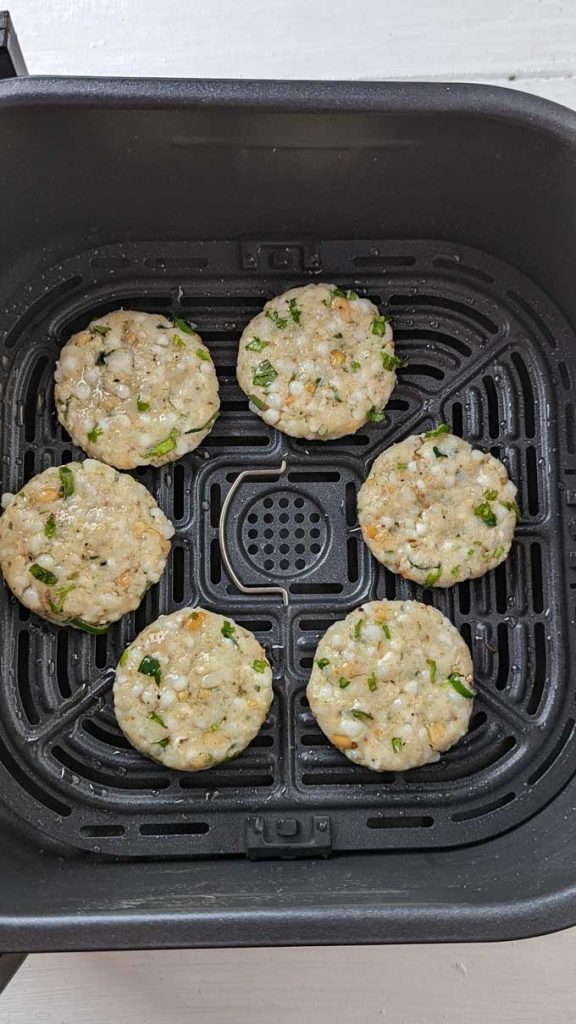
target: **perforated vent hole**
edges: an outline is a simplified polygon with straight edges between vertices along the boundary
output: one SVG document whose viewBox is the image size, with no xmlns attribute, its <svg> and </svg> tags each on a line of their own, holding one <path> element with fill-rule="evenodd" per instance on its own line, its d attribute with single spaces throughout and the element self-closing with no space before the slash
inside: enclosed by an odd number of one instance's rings
<svg viewBox="0 0 576 1024">
<path fill-rule="evenodd" d="M 303 568 L 312 569 L 327 549 L 329 534 L 327 519 L 319 505 L 307 494 L 292 490 L 278 490 L 252 502 L 242 518 L 241 531 L 241 541 L 249 561 L 258 569 L 280 576 L 290 576 L 301 572 Z M 289 480 L 297 482 L 312 481 L 318 484 L 320 476 L 326 478 L 325 482 L 339 482 L 340 473 L 308 474 L 304 473 L 290 473 Z M 308 529 L 304 528 L 299 524 L 308 524 Z"/>
</svg>

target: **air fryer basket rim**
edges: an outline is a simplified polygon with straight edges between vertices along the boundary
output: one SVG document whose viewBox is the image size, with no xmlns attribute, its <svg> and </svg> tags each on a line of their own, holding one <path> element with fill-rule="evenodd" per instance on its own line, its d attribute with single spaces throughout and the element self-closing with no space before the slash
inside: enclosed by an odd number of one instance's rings
<svg viewBox="0 0 576 1024">
<path fill-rule="evenodd" d="M 418 891 L 412 900 L 400 902 L 398 876 L 386 875 L 387 854 L 338 857 L 329 862 L 251 864 L 241 859 L 220 862 L 227 881 L 212 882 L 209 862 L 157 864 L 153 862 L 92 865 L 76 860 L 70 876 L 92 870 L 91 893 L 70 908 L 66 901 L 66 867 L 52 879 L 61 900 L 58 910 L 39 914 L 31 903 L 3 915 L 0 905 L 0 949 L 13 952 L 53 950 L 304 945 L 398 942 L 503 940 L 536 935 L 570 926 L 576 919 L 576 884 L 567 884 L 574 876 L 559 870 L 557 887 L 542 885 L 531 898 L 458 901 L 458 888 L 451 890 L 452 897 L 429 905 Z M 376 112 L 396 114 L 468 115 L 513 122 L 574 147 L 576 143 L 576 113 L 554 103 L 517 91 L 482 85 L 426 83 L 310 82 L 52 78 L 34 78 L 0 81 L 0 107 L 78 106 L 135 108 L 197 106 L 277 111 L 294 109 L 300 112 Z M 544 810 L 524 826 L 528 845 L 538 829 L 550 830 L 554 815 L 567 818 L 573 813 L 573 787 L 569 783 Z M 12 879 L 24 876 L 29 859 L 23 839 L 21 866 L 17 850 L 5 852 Z M 277 901 L 253 902 L 255 871 L 269 890 L 278 889 Z M 430 856 L 427 868 L 433 878 L 442 850 Z M 471 854 L 491 858 L 488 841 Z M 351 879 L 348 892 L 342 878 L 345 872 Z M 146 900 L 146 890 L 157 893 L 157 899 Z"/>
</svg>

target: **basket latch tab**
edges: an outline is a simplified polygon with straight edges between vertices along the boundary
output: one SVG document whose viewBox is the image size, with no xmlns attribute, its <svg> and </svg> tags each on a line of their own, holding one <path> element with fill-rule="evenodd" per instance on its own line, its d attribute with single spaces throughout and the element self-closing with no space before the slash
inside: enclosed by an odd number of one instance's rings
<svg viewBox="0 0 576 1024">
<path fill-rule="evenodd" d="M 247 818 L 246 853 L 251 859 L 272 858 L 292 859 L 302 857 L 329 856 L 332 851 L 331 824 L 329 816 L 325 815 L 297 813 L 297 815 L 275 816 L 261 815 Z"/>
</svg>

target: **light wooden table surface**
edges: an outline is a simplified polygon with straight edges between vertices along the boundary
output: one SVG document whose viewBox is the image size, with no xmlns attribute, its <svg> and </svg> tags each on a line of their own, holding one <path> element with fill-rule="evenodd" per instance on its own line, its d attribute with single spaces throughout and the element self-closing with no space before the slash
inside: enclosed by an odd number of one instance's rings
<svg viewBox="0 0 576 1024">
<path fill-rule="evenodd" d="M 576 108 L 576 0 L 338 0 L 4 0 L 12 14 L 31 74 L 284 78 L 401 79 L 476 81 L 521 88 Z M 574 1024 L 576 937 L 575 929 L 549 937 L 505 944 L 69 954 L 30 957 L 0 1001 L 1 1024 L 153 1024 L 265 1024 L 344 1022 L 406 1024 Z"/>
</svg>

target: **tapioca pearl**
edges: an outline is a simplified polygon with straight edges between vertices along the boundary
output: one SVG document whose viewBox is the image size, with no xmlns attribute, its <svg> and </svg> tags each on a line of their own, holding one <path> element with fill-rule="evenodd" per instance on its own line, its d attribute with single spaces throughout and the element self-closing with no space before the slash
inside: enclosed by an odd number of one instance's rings
<svg viewBox="0 0 576 1024">
<path fill-rule="evenodd" d="M 130 395 L 130 388 L 126 384 L 119 382 L 112 385 L 110 389 L 115 395 L 121 399 L 127 399 Z"/>
<path fill-rule="evenodd" d="M 392 679 L 398 667 L 398 661 L 396 653 L 388 650 L 378 662 L 377 667 L 378 676 L 383 680 Z"/>
<path fill-rule="evenodd" d="M 91 367 L 87 367 L 84 371 L 84 380 L 89 384 L 96 384 L 100 376 L 99 369 L 95 366 Z"/>
<path fill-rule="evenodd" d="M 185 435 L 181 435 L 177 440 L 175 450 L 177 455 L 181 456 L 187 453 L 188 449 L 188 442 Z"/>
<path fill-rule="evenodd" d="M 130 689 L 131 695 L 135 698 L 139 698 L 142 694 L 144 690 L 144 684 L 140 681 L 133 683 Z"/>
<path fill-rule="evenodd" d="M 350 717 L 341 716 L 338 727 L 338 732 L 343 734 L 351 738 L 359 737 L 364 731 L 364 725 L 357 719 Z"/>
<path fill-rule="evenodd" d="M 302 381 L 294 380 L 289 383 L 288 390 L 291 395 L 300 395 L 304 392 L 305 386 Z"/>
<path fill-rule="evenodd" d="M 90 397 L 91 393 L 91 389 L 89 385 L 83 381 L 81 381 L 75 386 L 74 391 L 74 396 L 82 401 L 86 401 Z"/>
<path fill-rule="evenodd" d="M 267 402 L 270 408 L 275 409 L 281 409 L 283 402 L 282 396 L 277 393 L 270 393 L 270 390 L 267 394 Z"/>
<path fill-rule="evenodd" d="M 307 375 L 313 375 L 316 371 L 316 365 L 314 361 L 310 360 L 303 360 L 301 367 L 302 372 Z"/>
<path fill-rule="evenodd" d="M 315 352 L 319 355 L 324 356 L 328 355 L 330 349 L 330 345 L 326 342 L 318 342 L 315 347 Z"/>
<path fill-rule="evenodd" d="M 120 348 L 113 351 L 106 358 L 106 368 L 114 374 L 131 374 L 133 367 L 133 357 L 130 350 L 124 348 Z"/>
<path fill-rule="evenodd" d="M 273 408 L 269 408 L 261 414 L 264 421 L 270 425 L 274 425 L 279 421 L 280 417 L 280 413 L 278 409 Z"/>
<path fill-rule="evenodd" d="M 2 508 L 6 509 L 13 500 L 15 496 L 15 494 L 11 492 L 4 492 L 2 495 L 1 502 Z"/>
<path fill-rule="evenodd" d="M 23 593 L 23 599 L 24 603 L 33 608 L 37 608 L 41 605 L 41 601 L 40 597 L 35 588 L 31 587 L 27 587 Z"/>
<path fill-rule="evenodd" d="M 424 491 L 426 488 L 426 484 L 424 480 L 420 478 L 420 479 L 417 480 L 415 484 L 416 488 L 420 491 Z"/>
<path fill-rule="evenodd" d="M 168 687 L 177 692 L 183 692 L 187 687 L 188 683 L 186 677 L 170 672 L 162 676 L 162 680 L 166 687 Z"/>
<path fill-rule="evenodd" d="M 157 332 L 155 339 L 155 344 L 163 348 L 168 346 L 170 343 L 170 339 L 166 333 Z"/>
<path fill-rule="evenodd" d="M 82 356 L 78 351 L 73 348 L 62 353 L 59 363 L 59 368 L 63 375 L 68 375 L 73 373 L 79 369 L 82 361 Z"/>
<path fill-rule="evenodd" d="M 351 414 L 353 419 L 357 421 L 361 421 L 365 419 L 367 415 L 368 410 L 364 407 L 358 406 L 353 409 Z"/>
<path fill-rule="evenodd" d="M 156 705 L 158 701 L 158 690 L 155 684 L 144 687 L 146 688 L 141 692 L 140 700 L 147 706 Z"/>
<path fill-rule="evenodd" d="M 361 637 L 364 640 L 371 642 L 377 642 L 382 638 L 383 634 L 381 627 L 375 623 L 369 623 L 362 626 Z"/>
<path fill-rule="evenodd" d="M 419 683 L 415 680 L 410 680 L 404 684 L 403 688 L 404 692 L 405 692 L 411 696 L 417 695 L 419 691 Z"/>
<path fill-rule="evenodd" d="M 484 452 L 479 449 L 471 449 L 473 450 L 469 453 L 471 458 L 476 461 L 482 461 L 485 457 Z"/>
<path fill-rule="evenodd" d="M 55 565 L 55 561 L 53 556 L 49 553 L 45 553 L 39 555 L 37 559 L 37 564 L 46 569 L 53 569 Z"/>
<path fill-rule="evenodd" d="M 159 700 L 159 704 L 162 709 L 166 709 L 173 705 L 176 701 L 176 697 L 174 691 L 169 689 L 164 689 L 160 695 Z"/>
</svg>

